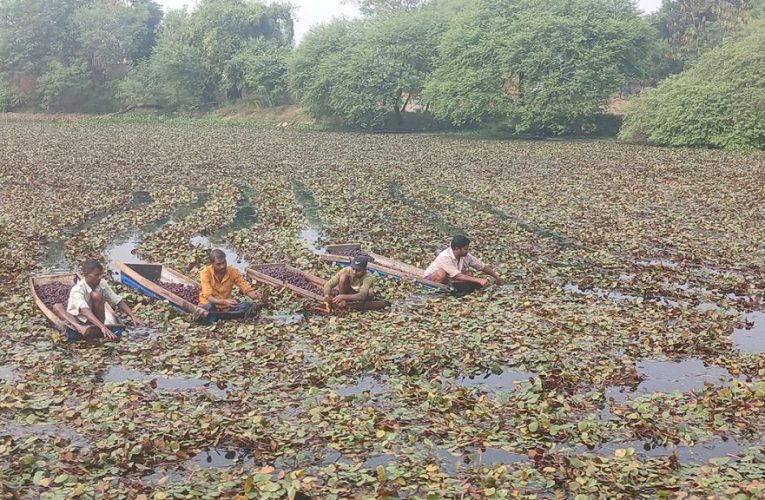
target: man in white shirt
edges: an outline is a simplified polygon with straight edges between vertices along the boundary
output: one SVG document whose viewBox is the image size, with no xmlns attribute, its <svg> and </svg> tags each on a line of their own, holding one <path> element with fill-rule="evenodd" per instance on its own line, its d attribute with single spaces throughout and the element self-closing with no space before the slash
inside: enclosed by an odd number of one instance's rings
<svg viewBox="0 0 765 500">
<path fill-rule="evenodd" d="M 91 324 L 98 328 L 107 339 L 114 340 L 116 336 L 106 325 L 117 325 L 116 319 L 105 306 L 107 302 L 113 307 L 118 309 L 130 317 L 131 321 L 136 327 L 144 324 L 121 297 L 117 295 L 103 278 L 104 268 L 98 261 L 91 259 L 86 259 L 81 266 L 81 278 L 70 291 L 67 305 L 59 304 L 54 305 L 52 309 L 60 318 L 74 323 Z"/>
<path fill-rule="evenodd" d="M 439 254 L 425 271 L 424 277 L 429 280 L 444 284 L 452 284 L 457 288 L 474 289 L 488 287 L 489 283 L 488 279 L 475 277 L 468 269 L 474 269 L 493 277 L 497 285 L 501 285 L 503 281 L 493 269 L 469 253 L 470 240 L 465 235 L 457 235 L 452 239 L 451 246 Z"/>
</svg>

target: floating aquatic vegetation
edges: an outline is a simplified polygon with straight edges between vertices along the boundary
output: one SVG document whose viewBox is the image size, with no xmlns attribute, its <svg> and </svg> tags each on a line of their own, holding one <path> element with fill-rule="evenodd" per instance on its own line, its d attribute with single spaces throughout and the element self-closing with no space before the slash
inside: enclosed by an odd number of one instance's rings
<svg viewBox="0 0 765 500">
<path fill-rule="evenodd" d="M 0 123 L 0 262 L 0 491 L 7 496 L 168 498 L 177 497 L 513 497 L 764 496 L 765 364 L 760 343 L 765 285 L 763 154 L 652 148 L 602 142 L 504 142 L 445 136 L 278 132 L 203 123 L 130 124 L 84 121 L 66 123 Z M 205 263 L 207 246 L 223 245 L 244 264 L 285 262 L 327 279 L 338 270 L 315 256 L 329 243 L 361 242 L 363 248 L 424 268 L 459 230 L 469 233 L 472 252 L 499 271 L 508 283 L 464 298 L 423 293 L 409 282 L 378 278 L 374 290 L 394 303 L 390 311 L 329 317 L 301 313 L 302 303 L 291 292 L 273 289 L 271 309 L 258 321 L 198 325 L 166 304 L 115 284 L 115 288 L 151 326 L 114 344 L 60 344 L 29 298 L 29 274 L 52 267 L 45 257 L 51 241 L 67 266 L 86 256 L 164 263 L 194 278 Z M 198 290 L 177 290 L 194 303 Z"/>
</svg>

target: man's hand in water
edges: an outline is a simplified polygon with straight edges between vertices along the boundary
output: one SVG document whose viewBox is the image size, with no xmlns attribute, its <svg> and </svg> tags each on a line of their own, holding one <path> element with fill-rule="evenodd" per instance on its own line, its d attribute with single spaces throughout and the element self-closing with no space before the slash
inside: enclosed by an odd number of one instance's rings
<svg viewBox="0 0 765 500">
<path fill-rule="evenodd" d="M 105 338 L 109 340 L 116 340 L 117 338 L 118 337 L 105 326 L 101 327 L 101 331 Z"/>
</svg>

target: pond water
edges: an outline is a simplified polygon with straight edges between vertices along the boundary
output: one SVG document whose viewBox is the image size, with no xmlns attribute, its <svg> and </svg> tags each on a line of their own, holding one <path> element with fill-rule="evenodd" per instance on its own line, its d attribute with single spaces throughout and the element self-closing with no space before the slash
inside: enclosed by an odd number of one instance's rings
<svg viewBox="0 0 765 500">
<path fill-rule="evenodd" d="M 676 445 L 672 444 L 666 445 L 656 444 L 637 440 L 625 442 L 613 442 L 605 444 L 595 449 L 593 453 L 601 455 L 613 455 L 619 449 L 633 448 L 637 455 L 656 458 L 667 457 L 676 452 L 681 463 L 697 463 L 702 464 L 707 462 L 711 459 L 727 457 L 735 458 L 741 456 L 746 449 L 752 445 L 744 445 L 733 439 L 724 440 L 717 438 L 711 441 L 691 445 Z"/>
<path fill-rule="evenodd" d="M 517 385 L 524 382 L 528 383 L 529 379 L 533 379 L 537 376 L 534 372 L 514 370 L 508 367 L 502 367 L 501 372 L 497 373 L 490 371 L 477 375 L 462 375 L 456 378 L 441 377 L 442 383 L 448 383 L 454 386 L 458 386 L 475 388 L 479 388 L 489 393 L 498 392 L 507 392 L 514 391 Z"/>
<path fill-rule="evenodd" d="M 605 392 L 606 399 L 612 398 L 621 404 L 629 397 L 634 398 L 644 395 L 659 392 L 664 393 L 698 391 L 704 388 L 705 383 L 720 385 L 729 382 L 735 378 L 724 368 L 712 366 L 705 366 L 701 359 L 692 358 L 687 360 L 675 361 L 643 360 L 638 362 L 636 366 L 638 374 L 643 380 L 636 388 L 620 387 L 610 387 Z"/>
<path fill-rule="evenodd" d="M 765 312 L 755 312 L 746 315 L 745 319 L 750 326 L 735 329 L 732 336 L 734 348 L 742 352 L 747 353 L 760 354 L 765 353 Z"/>
<path fill-rule="evenodd" d="M 21 439 L 30 436 L 36 436 L 68 440 L 73 447 L 86 448 L 91 446 L 90 442 L 84 438 L 72 429 L 55 424 L 45 424 L 47 423 L 32 424 L 2 423 L 0 426 L 0 436 L 9 436 L 17 439 Z"/>
<path fill-rule="evenodd" d="M 372 375 L 368 375 L 360 378 L 357 383 L 336 388 L 335 391 L 338 396 L 345 397 L 359 395 L 367 392 L 371 395 L 378 395 L 388 393 L 390 390 L 390 386 L 387 377 L 377 377 Z"/>
<path fill-rule="evenodd" d="M 95 214 L 87 218 L 79 224 L 64 229 L 62 237 L 58 239 L 47 242 L 46 256 L 42 259 L 43 267 L 59 270 L 69 270 L 74 269 L 74 265 L 66 256 L 65 247 L 68 237 L 92 227 L 110 216 L 120 212 L 133 209 L 139 206 L 151 203 L 153 201 L 151 195 L 148 191 L 137 191 L 133 193 L 130 201 L 120 206 L 107 211 Z"/>
<path fill-rule="evenodd" d="M 147 381 L 156 380 L 156 389 L 161 390 L 190 390 L 199 389 L 204 390 L 220 398 L 225 399 L 228 395 L 226 391 L 220 388 L 215 384 L 207 379 L 189 378 L 170 378 L 163 375 L 147 373 L 133 369 L 121 365 L 112 366 L 103 374 L 97 376 L 95 380 L 98 383 L 134 381 Z"/>
<path fill-rule="evenodd" d="M 240 449 L 210 448 L 199 453 L 184 463 L 184 468 L 202 468 L 206 469 L 230 467 L 232 466 L 247 467 L 254 467 L 253 458 Z"/>
<path fill-rule="evenodd" d="M 314 227 L 309 227 L 304 229 L 300 233 L 300 237 L 312 253 L 316 255 L 322 255 L 326 254 L 326 249 L 320 246 L 319 239 L 320 241 L 320 230 Z"/>
</svg>

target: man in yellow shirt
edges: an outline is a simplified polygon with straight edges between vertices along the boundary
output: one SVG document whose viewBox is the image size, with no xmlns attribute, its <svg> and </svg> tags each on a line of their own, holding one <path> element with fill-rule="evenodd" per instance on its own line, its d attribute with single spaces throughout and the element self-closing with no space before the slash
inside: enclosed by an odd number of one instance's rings
<svg viewBox="0 0 765 500">
<path fill-rule="evenodd" d="M 263 299 L 245 279 L 239 271 L 235 268 L 227 266 L 226 256 L 224 252 L 218 249 L 213 249 L 208 256 L 208 265 L 200 272 L 201 289 L 199 297 L 199 305 L 201 309 L 194 314 L 196 320 L 206 319 L 209 313 L 225 312 L 228 318 L 245 317 L 250 314 L 253 304 L 249 302 L 239 302 L 231 297 L 234 285 L 244 294 L 254 300 Z"/>
<path fill-rule="evenodd" d="M 374 300 L 374 295 L 373 286 L 374 280 L 373 276 L 367 272 L 368 260 L 365 256 L 358 256 L 353 259 L 350 267 L 341 270 L 325 283 L 324 289 L 325 301 L 331 300 L 334 305 L 338 307 L 345 307 L 348 302 Z M 337 288 L 338 294 L 332 298 L 332 290 Z"/>
</svg>

